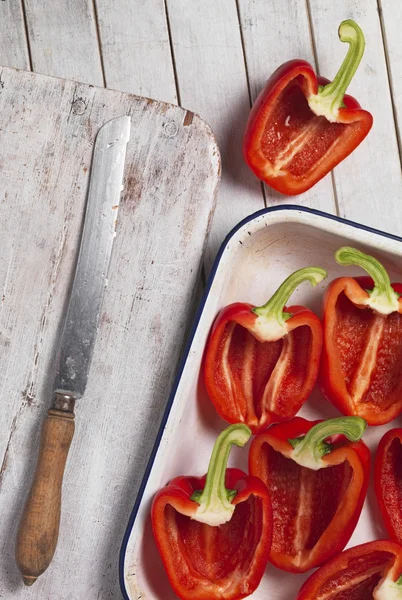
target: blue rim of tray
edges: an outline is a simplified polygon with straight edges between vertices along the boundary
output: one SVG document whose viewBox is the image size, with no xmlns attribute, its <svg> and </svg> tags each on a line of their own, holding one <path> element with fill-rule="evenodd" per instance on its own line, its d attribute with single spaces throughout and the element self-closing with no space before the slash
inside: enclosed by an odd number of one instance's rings
<svg viewBox="0 0 402 600">
<path fill-rule="evenodd" d="M 294 211 L 316 215 L 337 222 L 393 240 L 402 242 L 402 238 L 398 236 L 378 230 L 368 226 L 314 209 L 289 204 L 262 209 L 248 216 L 238 223 L 228 234 L 221 245 L 210 272 L 203 295 L 195 314 L 193 322 L 180 362 L 178 369 L 156 438 L 137 496 L 122 542 L 119 558 L 119 575 L 121 591 L 125 600 L 131 600 L 127 593 L 125 584 L 124 571 L 125 556 L 128 542 L 133 526 L 156 455 L 173 403 L 179 382 L 181 378 L 191 345 L 197 329 L 204 307 L 207 298 L 222 256 L 230 240 L 236 232 L 249 222 L 263 215 L 279 211 Z"/>
</svg>

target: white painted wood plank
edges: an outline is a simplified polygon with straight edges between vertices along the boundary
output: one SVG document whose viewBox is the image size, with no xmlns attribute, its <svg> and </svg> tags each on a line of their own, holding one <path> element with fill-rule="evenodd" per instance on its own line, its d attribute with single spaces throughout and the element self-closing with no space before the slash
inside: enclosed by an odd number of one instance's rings
<svg viewBox="0 0 402 600">
<path fill-rule="evenodd" d="M 113 0 L 97 0 L 97 10 L 99 30 L 106 83 L 108 88 L 134 93 L 138 95 L 176 104 L 177 98 L 164 1 L 160 0 Z"/>
<path fill-rule="evenodd" d="M 400 41 L 402 22 L 402 3 L 397 0 L 379 0 L 380 15 L 383 25 L 384 43 L 388 61 L 390 83 L 400 140 L 402 133 L 401 129 L 402 127 L 402 46 Z"/>
<path fill-rule="evenodd" d="M 281 0 L 238 0 L 247 68 L 250 84 L 252 99 L 254 101 L 270 76 L 279 66 L 290 59 L 302 58 L 315 65 L 307 8 L 304 1 L 288 2 Z M 332 213 L 336 213 L 336 208 L 331 174 L 328 175 L 306 193 L 293 197 L 286 197 L 266 186 L 266 196 L 268 205 L 274 206 L 280 203 L 300 204 Z"/>
<path fill-rule="evenodd" d="M 235 0 L 204 0 L 200 2 L 189 2 L 185 0 L 166 0 L 180 95 L 182 105 L 200 114 L 211 126 L 217 138 L 222 155 L 223 176 L 219 191 L 217 206 L 210 235 L 205 263 L 207 272 L 222 241 L 231 228 L 245 216 L 264 207 L 260 183 L 249 170 L 242 157 L 242 139 L 250 107 L 247 81 Z"/>
<path fill-rule="evenodd" d="M 35 0 L 25 0 L 27 23 L 32 60 L 32 68 L 35 72 L 92 84 L 102 86 L 103 82 L 102 69 L 92 0 L 71 0 L 67 2 L 60 0 L 55 0 L 51 2 L 39 2 Z"/>
<path fill-rule="evenodd" d="M 14 67 L 29 70 L 29 56 L 26 38 L 22 6 L 22 0 L 0 0 L 0 65 Z"/>
<path fill-rule="evenodd" d="M 0 88 L 0 220 L 2 228 L 0 343 L 0 384 L 2 403 L 0 431 L 0 599 L 119 599 L 117 555 L 175 372 L 193 300 L 218 179 L 219 155 L 209 128 L 199 118 L 179 108 L 120 93 L 3 68 L 1 75 L 4 87 Z M 132 136 L 128 147 L 125 184 L 101 321 L 85 399 L 76 404 L 76 427 L 65 478 L 61 535 L 53 563 L 32 588 L 24 589 L 13 559 L 16 529 L 33 472 L 41 424 L 50 401 L 55 345 L 62 323 L 80 235 L 94 138 L 99 127 L 108 119 L 121 114 L 132 114 Z"/>
<path fill-rule="evenodd" d="M 350 0 L 340 0 L 323 4 L 321 0 L 310 0 L 314 35 L 321 74 L 329 78 L 333 78 L 341 63 L 346 51 L 346 45 L 338 42 L 337 29 L 344 18 L 353 18 L 361 27 L 366 37 L 366 49 L 360 66 L 347 92 L 357 98 L 361 105 L 372 113 L 374 118 L 373 128 L 358 149 L 334 170 L 334 175 L 340 211 L 340 215 L 386 231 L 400 234 L 402 223 L 402 179 L 384 51 L 376 0 L 357 2 Z"/>
</svg>

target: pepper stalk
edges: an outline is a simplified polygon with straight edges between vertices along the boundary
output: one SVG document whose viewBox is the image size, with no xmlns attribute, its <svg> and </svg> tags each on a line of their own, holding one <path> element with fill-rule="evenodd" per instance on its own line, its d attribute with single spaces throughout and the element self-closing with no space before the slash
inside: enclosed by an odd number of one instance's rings
<svg viewBox="0 0 402 600">
<path fill-rule="evenodd" d="M 360 440 L 367 427 L 366 421 L 359 417 L 352 416 L 348 417 L 340 417 L 326 420 L 315 425 L 302 437 L 287 440 L 293 449 L 289 457 L 298 464 L 313 470 L 318 470 L 329 466 L 321 459 L 331 451 L 332 447 L 326 440 L 332 436 L 341 434 L 351 441 L 356 442 Z"/>
<path fill-rule="evenodd" d="M 382 315 L 388 315 L 399 310 L 399 299 L 400 295 L 393 290 L 388 273 L 382 264 L 376 259 L 354 248 L 348 247 L 342 247 L 335 253 L 335 258 L 338 263 L 343 266 L 358 266 L 365 270 L 374 281 L 374 290 L 368 291 L 369 297 L 363 303 Z"/>
<path fill-rule="evenodd" d="M 203 523 L 213 526 L 219 526 L 229 521 L 232 517 L 235 507 L 232 502 L 237 493 L 236 490 L 230 490 L 225 487 L 225 479 L 228 460 L 231 448 L 233 444 L 242 447 L 246 444 L 251 435 L 251 431 L 245 424 L 236 424 L 228 427 L 219 435 L 215 443 L 209 464 L 204 490 L 198 490 L 193 493 L 191 497 L 192 501 L 197 502 L 199 506 L 192 518 L 197 521 Z"/>
<path fill-rule="evenodd" d="M 306 267 L 298 270 L 289 276 L 280 286 L 267 303 L 251 310 L 258 316 L 253 326 L 250 330 L 257 339 L 262 342 L 275 341 L 285 336 L 287 332 L 286 321 L 294 315 L 284 310 L 284 309 L 291 295 L 299 285 L 305 281 L 309 281 L 313 287 L 327 277 L 327 273 L 324 269 L 317 267 Z"/>
<path fill-rule="evenodd" d="M 343 106 L 343 101 L 345 93 L 359 65 L 365 49 L 365 39 L 362 31 L 355 21 L 350 19 L 342 22 L 339 27 L 338 34 L 341 41 L 349 43 L 349 49 L 345 58 L 340 68 L 333 81 L 322 87 L 320 87 L 318 93 L 310 96 L 308 102 L 311 110 L 318 116 L 324 116 L 329 122 L 337 122 L 339 109 Z"/>
</svg>

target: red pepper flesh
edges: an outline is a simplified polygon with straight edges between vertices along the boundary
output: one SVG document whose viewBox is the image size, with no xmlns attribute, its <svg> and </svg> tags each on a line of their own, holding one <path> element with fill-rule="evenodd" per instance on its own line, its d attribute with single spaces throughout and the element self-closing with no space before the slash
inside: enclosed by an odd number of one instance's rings
<svg viewBox="0 0 402 600">
<path fill-rule="evenodd" d="M 298 284 L 308 279 L 313 286 L 326 277 L 326 272 L 316 267 L 297 270 L 285 281 L 265 305 L 257 308 L 252 305 L 238 302 L 225 307 L 216 318 L 206 347 L 204 367 L 204 378 L 207 392 L 220 416 L 230 423 L 246 423 L 254 434 L 263 431 L 272 423 L 291 419 L 299 410 L 310 394 L 317 380 L 322 346 L 322 328 L 320 320 L 311 310 L 302 306 L 284 307 L 285 302 Z"/>
<path fill-rule="evenodd" d="M 365 269 L 372 277 L 342 277 L 331 282 L 325 295 L 323 324 L 324 332 L 324 343 L 319 381 L 323 393 L 343 414 L 360 416 L 366 420 L 369 425 L 381 425 L 393 420 L 402 410 L 402 302 L 399 297 L 402 292 L 402 284 L 390 284 L 389 278 L 383 266 L 375 259 L 352 248 L 341 248 L 336 255 L 338 263 L 345 265 L 357 265 Z"/>
<path fill-rule="evenodd" d="M 152 523 L 154 535 L 167 574 L 175 594 L 183 600 L 239 600 L 253 593 L 258 586 L 266 568 L 272 537 L 272 510 L 267 488 L 259 479 L 247 475 L 238 469 L 226 467 L 230 444 L 244 445 L 251 433 L 245 425 L 235 425 L 226 429 L 219 437 L 214 449 L 207 475 L 203 477 L 177 477 L 155 495 L 152 507 Z M 240 432 L 243 436 L 241 443 L 230 437 Z M 218 524 L 219 518 L 225 512 L 229 513 Z M 223 497 L 225 507 L 221 507 L 220 502 Z M 207 524 L 212 520 L 216 525 Z"/>
<path fill-rule="evenodd" d="M 273 539 L 269 561 L 282 570 L 297 573 L 301 573 L 323 564 L 343 549 L 352 535 L 358 521 L 366 494 L 369 480 L 370 451 L 362 441 L 351 442 L 346 440 L 344 435 L 353 440 L 359 440 L 366 426 L 362 419 L 350 417 L 311 422 L 297 416 L 292 421 L 271 427 L 268 431 L 255 437 L 251 445 L 249 456 L 249 472 L 263 481 L 268 487 L 273 508 Z"/>
<path fill-rule="evenodd" d="M 300 590 L 296 600 L 388 600 L 400 598 L 402 593 L 402 586 L 400 578 L 402 571 L 402 546 L 394 542 L 386 541 L 375 541 L 350 548 L 337 556 L 310 576 Z"/>
<path fill-rule="evenodd" d="M 340 70 L 331 84 L 325 79 L 317 77 L 311 65 L 303 60 L 290 60 L 275 71 L 254 103 L 247 124 L 243 145 L 243 152 L 246 162 L 258 177 L 280 193 L 288 195 L 299 194 L 308 190 L 345 158 L 361 143 L 371 129 L 373 120 L 369 112 L 362 109 L 356 100 L 345 93 L 361 59 L 364 49 L 364 37 L 360 29 L 354 21 L 349 20 L 342 23 L 339 29 L 340 40 L 350 43 L 349 51 Z"/>
<path fill-rule="evenodd" d="M 392 539 L 402 543 L 402 428 L 395 428 L 385 433 L 378 446 L 375 464 L 375 479 L 374 477 L 375 490 L 381 513 L 388 533 Z"/>
</svg>

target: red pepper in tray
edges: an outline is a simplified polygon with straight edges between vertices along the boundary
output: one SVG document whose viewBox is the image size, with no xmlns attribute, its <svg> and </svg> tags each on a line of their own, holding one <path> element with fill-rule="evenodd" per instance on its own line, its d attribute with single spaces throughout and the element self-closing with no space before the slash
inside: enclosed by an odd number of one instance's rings
<svg viewBox="0 0 402 600">
<path fill-rule="evenodd" d="M 267 563 L 272 537 L 272 510 L 266 486 L 258 479 L 233 468 L 226 469 L 229 454 L 232 443 L 242 447 L 249 439 L 251 432 L 243 423 L 227 427 L 217 438 L 210 461 L 207 475 L 203 477 L 177 477 L 155 495 L 152 508 L 152 523 L 154 536 L 172 587 L 177 596 L 183 600 L 235 600 L 247 597 L 258 587 Z"/>
<path fill-rule="evenodd" d="M 327 290 L 324 305 L 324 342 L 320 382 L 323 392 L 343 414 L 362 416 L 370 426 L 387 423 L 396 417 L 402 410 L 402 301 L 400 297 L 402 290 L 402 284 L 392 284 L 384 267 L 374 258 L 352 248 L 342 247 L 335 255 L 337 262 L 342 265 L 354 265 L 362 268 L 371 276 L 361 278 L 343 277 L 332 281 Z"/>
<path fill-rule="evenodd" d="M 355 99 L 345 94 L 363 55 L 365 44 L 363 33 L 354 21 L 348 20 L 341 23 L 338 33 L 341 41 L 350 45 L 343 64 L 332 82 L 316 76 L 312 66 L 304 60 L 292 60 L 284 64 L 275 71 L 256 100 L 249 116 L 243 143 L 243 151 L 246 162 L 258 177 L 276 190 L 287 195 L 299 194 L 308 190 L 354 150 L 366 136 L 371 128 L 373 119 L 370 113 L 362 109 Z"/>
<path fill-rule="evenodd" d="M 296 600 L 398 600 L 402 598 L 402 546 L 394 542 L 388 541 L 374 541 L 347 549 L 311 575 L 304 584 L 300 590 Z"/>
<path fill-rule="evenodd" d="M 238 302 L 227 306 L 220 311 L 214 323 L 206 348 L 204 368 L 204 376 L 207 392 L 220 416 L 230 423 L 244 422 L 256 433 L 265 430 L 271 423 L 288 420 L 295 416 L 311 392 L 317 379 L 322 345 L 322 328 L 320 320 L 311 310 L 302 306 L 284 307 L 290 295 L 301 282 L 308 280 L 314 286 L 326 277 L 326 271 L 315 266 L 298 270 L 289 276 L 264 306 L 258 307 Z"/>
<path fill-rule="evenodd" d="M 251 445 L 249 457 L 249 472 L 260 479 L 268 486 L 273 509 L 273 537 L 270 560 L 276 567 L 290 572 L 301 573 L 323 564 L 343 549 L 354 531 L 360 515 L 368 487 L 370 454 L 368 448 L 360 439 L 366 428 L 366 422 L 358 417 L 343 417 L 322 421 L 311 422 L 297 416 L 291 421 L 271 427 L 268 431 L 255 437 Z"/>
<path fill-rule="evenodd" d="M 397 428 L 388 431 L 382 438 L 378 446 L 375 465 L 375 475 L 374 482 L 376 495 L 387 531 L 391 538 L 402 544 L 402 428 Z"/>
</svg>

